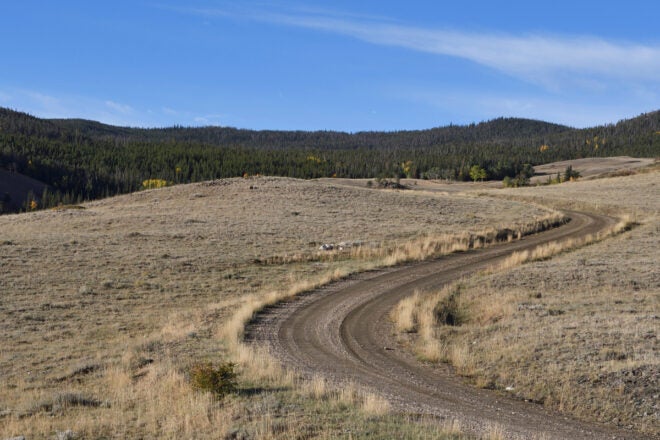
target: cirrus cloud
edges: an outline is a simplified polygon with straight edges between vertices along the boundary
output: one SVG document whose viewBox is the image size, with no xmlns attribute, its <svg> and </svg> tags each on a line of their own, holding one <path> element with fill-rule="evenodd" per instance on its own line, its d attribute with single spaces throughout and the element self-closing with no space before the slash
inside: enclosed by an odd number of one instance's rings
<svg viewBox="0 0 660 440">
<path fill-rule="evenodd" d="M 346 36 L 372 44 L 398 47 L 438 55 L 462 58 L 530 82 L 543 84 L 550 87 L 558 87 L 567 82 L 573 85 L 588 84 L 601 88 L 603 81 L 631 81 L 651 83 L 657 87 L 660 82 L 660 45 L 654 45 L 613 41 L 593 36 L 564 36 L 537 34 L 515 35 L 491 32 L 479 33 L 446 29 L 436 29 L 404 25 L 391 20 L 325 12 L 295 12 L 287 13 L 263 11 L 231 11 L 216 9 L 185 9 L 184 12 L 211 17 L 229 17 L 303 28 Z"/>
</svg>

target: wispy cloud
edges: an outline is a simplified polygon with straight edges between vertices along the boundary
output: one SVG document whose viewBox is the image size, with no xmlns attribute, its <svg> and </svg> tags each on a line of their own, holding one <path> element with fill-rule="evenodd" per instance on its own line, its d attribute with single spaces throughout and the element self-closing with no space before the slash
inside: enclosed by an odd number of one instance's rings
<svg viewBox="0 0 660 440">
<path fill-rule="evenodd" d="M 431 114 L 439 120 L 461 124 L 484 121 L 499 117 L 517 117 L 543 120 L 580 128 L 595 126 L 635 116 L 643 112 L 657 109 L 657 100 L 647 96 L 637 99 L 631 99 L 627 91 L 601 96 L 586 94 L 575 96 L 575 99 L 566 99 L 563 94 L 547 93 L 529 93 L 525 90 L 500 90 L 485 88 L 458 88 L 445 85 L 434 86 L 401 86 L 397 84 L 392 84 L 380 90 L 384 95 L 398 101 L 411 103 L 416 107 L 421 106 L 427 114 Z"/>
<path fill-rule="evenodd" d="M 311 10 L 285 13 L 265 11 L 240 12 L 214 9 L 188 9 L 187 12 L 206 16 L 231 17 L 309 29 L 343 35 L 374 44 L 405 48 L 416 51 L 465 59 L 527 81 L 557 87 L 566 82 L 575 84 L 588 78 L 592 85 L 597 84 L 599 79 L 608 80 L 629 80 L 651 82 L 657 85 L 660 81 L 660 45 L 647 45 L 630 42 L 616 42 L 593 36 L 563 36 L 536 34 L 518 35 L 499 33 L 479 33 L 445 29 L 437 29 L 409 26 L 383 19 Z"/>
<path fill-rule="evenodd" d="M 161 110 L 164 114 L 171 116 L 177 116 L 181 113 L 180 112 L 172 108 L 168 107 L 162 107 Z"/>
<path fill-rule="evenodd" d="M 106 100 L 105 103 L 106 107 L 116 112 L 123 114 L 130 114 L 134 112 L 134 110 L 130 105 L 122 104 L 110 100 Z"/>
<path fill-rule="evenodd" d="M 91 97 L 63 94 L 55 94 L 43 91 L 18 88 L 0 90 L 0 97 L 4 97 L 1 104 L 44 118 L 80 118 L 91 119 L 115 125 L 132 125 L 136 126 L 149 124 L 149 118 L 135 109 L 131 105 L 119 103 L 112 100 L 104 100 Z"/>
<path fill-rule="evenodd" d="M 203 125 L 222 125 L 222 121 L 227 118 L 227 115 L 219 114 L 209 114 L 207 115 L 203 115 L 194 117 L 193 120 L 196 124 Z"/>
<path fill-rule="evenodd" d="M 32 90 L 15 90 L 14 97 L 21 99 L 21 97 L 26 98 L 49 114 L 62 111 L 63 107 L 61 100 L 53 96 Z"/>
<path fill-rule="evenodd" d="M 17 109 L 41 118 L 78 118 L 89 119 L 117 126 L 152 127 L 180 124 L 195 126 L 200 125 L 216 125 L 229 122 L 230 115 L 217 113 L 201 114 L 185 110 L 179 110 L 165 106 L 161 107 L 156 111 L 147 109 L 143 110 L 136 106 L 108 99 L 104 100 L 94 97 L 63 94 L 53 94 L 49 92 L 17 88 L 0 89 L 0 105 Z"/>
</svg>

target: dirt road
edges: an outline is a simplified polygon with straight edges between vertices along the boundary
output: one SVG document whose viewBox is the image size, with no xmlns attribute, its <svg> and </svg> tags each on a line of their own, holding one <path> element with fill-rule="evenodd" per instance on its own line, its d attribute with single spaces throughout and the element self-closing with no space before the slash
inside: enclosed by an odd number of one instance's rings
<svg viewBox="0 0 660 440">
<path fill-rule="evenodd" d="M 246 339 L 252 343 L 267 345 L 278 359 L 305 375 L 320 374 L 338 386 L 349 381 L 387 398 L 395 410 L 407 413 L 432 415 L 442 419 L 458 419 L 464 431 L 482 435 L 497 424 L 508 438 L 523 439 L 533 438 L 556 439 L 630 439 L 642 437 L 612 428 L 578 421 L 535 404 L 513 399 L 496 392 L 466 386 L 446 365 L 428 365 L 421 362 L 398 342 L 388 315 L 393 306 L 401 299 L 417 290 L 424 292 L 440 288 L 447 283 L 488 267 L 507 257 L 511 252 L 527 249 L 549 241 L 566 239 L 597 232 L 614 222 L 611 218 L 569 211 L 572 219 L 567 225 L 514 242 L 440 258 L 436 260 L 361 274 L 301 296 L 294 300 L 271 307 L 259 315 L 246 331 Z"/>
</svg>

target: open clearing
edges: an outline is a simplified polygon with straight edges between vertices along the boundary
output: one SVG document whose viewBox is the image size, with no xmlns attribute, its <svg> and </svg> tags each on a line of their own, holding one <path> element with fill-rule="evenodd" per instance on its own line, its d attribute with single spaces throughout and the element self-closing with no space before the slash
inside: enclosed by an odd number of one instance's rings
<svg viewBox="0 0 660 440">
<path fill-rule="evenodd" d="M 144 192 L 86 204 L 84 209 L 69 209 L 0 217 L 0 305 L 2 334 L 6 335 L 0 354 L 0 436 L 46 437 L 70 428 L 85 438 L 109 437 L 176 438 L 194 435 L 199 438 L 279 438 L 304 437 L 437 438 L 441 431 L 414 418 L 386 415 L 377 400 L 363 399 L 360 411 L 355 411 L 355 399 L 323 391 L 322 384 L 311 390 L 307 383 L 261 382 L 246 375 L 240 377 L 239 392 L 220 403 L 191 389 L 185 376 L 194 360 L 226 360 L 227 347 L 219 335 L 220 328 L 241 305 L 275 291 L 293 290 L 307 281 L 372 267 L 373 261 L 350 252 L 319 252 L 321 243 L 358 245 L 375 259 L 399 245 L 421 237 L 480 230 L 493 225 L 521 225 L 546 213 L 544 209 L 499 198 L 505 191 L 492 191 L 492 197 L 411 191 L 396 192 L 338 186 L 332 182 L 310 182 L 277 178 L 223 180 Z M 642 197 L 630 198 L 628 194 L 657 194 L 657 172 L 629 177 L 512 191 L 507 196 L 531 198 L 565 207 L 573 196 L 582 205 L 610 212 L 635 208 L 643 225 L 635 231 L 654 225 Z M 622 237 L 617 252 L 635 252 L 638 244 Z M 441 429 L 446 438 L 463 438 L 454 425 Z M 611 182 L 624 182 L 621 189 L 602 195 Z M 657 309 L 657 293 L 645 304 Z M 614 201 L 628 198 L 631 206 L 619 206 Z M 652 351 L 657 379 L 657 345 Z M 657 254 L 650 250 L 649 260 L 657 265 Z M 478 184 L 472 187 L 482 192 L 485 188 Z M 495 439 L 499 427 L 490 429 Z M 658 290 L 653 277 L 651 288 Z"/>
<path fill-rule="evenodd" d="M 460 324 L 419 327 L 407 338 L 418 353 L 448 362 L 471 383 L 480 387 L 492 389 L 588 420 L 593 420 L 639 432 L 653 438 L 660 436 L 660 409 L 659 405 L 660 361 L 657 335 L 660 298 L 660 274 L 658 268 L 660 193 L 660 174 L 657 170 L 631 176 L 568 183 L 543 187 L 500 190 L 488 193 L 541 203 L 547 206 L 589 210 L 614 215 L 630 214 L 640 225 L 630 232 L 547 260 L 535 262 L 490 275 L 475 276 L 416 303 L 419 312 L 447 308 L 450 295 L 452 307 L 461 317 Z"/>
<path fill-rule="evenodd" d="M 616 173 L 626 174 L 634 171 L 640 168 L 654 164 L 654 159 L 644 158 L 634 158 L 626 156 L 620 156 L 618 157 L 586 158 L 555 162 L 534 167 L 537 177 L 532 180 L 532 183 L 543 181 L 542 176 L 552 176 L 558 173 L 564 173 L 565 169 L 570 166 L 575 170 L 580 172 L 582 178 L 591 178 Z"/>
<path fill-rule="evenodd" d="M 655 160 L 648 158 L 635 158 L 627 156 L 620 156 L 616 157 L 602 157 L 575 159 L 535 166 L 535 176 L 531 178 L 531 184 L 545 183 L 548 177 L 553 177 L 558 173 L 563 174 L 568 166 L 579 172 L 583 179 L 588 178 L 602 177 L 611 174 L 624 174 L 633 173 L 638 169 L 652 165 Z M 502 188 L 501 181 L 469 182 L 450 182 L 439 180 L 430 180 L 408 179 L 403 178 L 400 183 L 410 189 L 416 190 L 452 193 L 457 193 L 488 188 Z M 368 181 L 374 179 L 319 179 L 323 181 L 331 181 L 335 183 L 350 186 L 366 186 Z"/>
<path fill-rule="evenodd" d="M 277 389 L 240 393 L 223 403 L 191 391 L 186 380 L 187 369 L 196 359 L 224 360 L 225 344 L 217 335 L 219 327 L 245 302 L 278 290 L 288 290 L 300 281 L 321 278 L 338 270 L 359 270 L 362 264 L 336 254 L 317 251 L 321 243 L 359 242 L 364 249 L 384 249 L 420 236 L 478 230 L 494 224 L 524 224 L 546 211 L 519 203 L 472 196 L 461 197 L 340 187 L 331 184 L 279 178 L 223 180 L 143 192 L 85 204 L 83 209 L 66 209 L 0 217 L 0 326 L 3 337 L 0 361 L 0 438 L 21 435 L 43 437 L 69 429 L 92 438 L 103 436 L 157 438 L 191 435 L 216 438 L 240 428 L 250 435 L 295 431 L 341 433 L 352 421 L 357 427 L 366 422 L 347 407 L 321 403 Z M 375 434 L 398 435 L 384 423 L 371 421 Z M 258 386 L 244 381 L 244 390 Z"/>
<path fill-rule="evenodd" d="M 659 252 L 660 244 L 660 172 L 651 172 L 625 177 L 569 183 L 554 187 L 530 188 L 506 192 L 517 197 L 530 197 L 548 206 L 577 206 L 611 214 L 630 214 L 640 225 L 629 233 L 549 260 L 525 265 L 510 272 L 493 275 L 472 284 L 472 294 L 479 296 L 480 305 L 497 302 L 505 312 L 494 333 L 483 324 L 468 339 L 489 348 L 475 362 L 481 371 L 476 376 L 487 377 L 495 387 L 513 387 L 516 395 L 546 402 L 550 406 L 590 419 L 594 419 L 660 436 L 660 353 L 658 343 L 660 292 Z M 534 323 L 538 320 L 543 322 L 542 328 Z"/>
<path fill-rule="evenodd" d="M 321 373 L 337 386 L 349 381 L 384 395 L 396 410 L 412 413 L 427 414 L 446 419 L 457 419 L 467 432 L 487 436 L 489 427 L 500 423 L 502 432 L 507 438 L 586 439 L 626 435 L 603 427 L 580 423 L 569 418 L 543 411 L 536 405 L 513 401 L 466 386 L 447 368 L 434 369 L 426 367 L 396 342 L 388 314 L 398 301 L 417 292 L 428 292 L 478 270 L 483 270 L 507 257 L 512 250 L 528 249 L 548 240 L 557 240 L 597 232 L 608 226 L 610 218 L 570 213 L 573 219 L 568 225 L 518 241 L 475 251 L 457 254 L 419 264 L 367 274 L 319 289 L 296 301 L 282 304 L 265 311 L 249 329 L 249 338 L 269 345 L 274 353 L 285 363 L 310 375 Z"/>
</svg>

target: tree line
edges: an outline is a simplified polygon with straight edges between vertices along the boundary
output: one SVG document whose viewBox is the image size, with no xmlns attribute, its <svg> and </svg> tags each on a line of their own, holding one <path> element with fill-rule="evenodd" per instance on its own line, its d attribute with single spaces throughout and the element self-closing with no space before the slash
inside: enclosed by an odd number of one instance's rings
<svg viewBox="0 0 660 440">
<path fill-rule="evenodd" d="M 483 170 L 478 179 L 516 178 L 529 172 L 529 166 L 556 161 L 585 157 L 626 155 L 654 158 L 660 150 L 660 110 L 617 123 L 586 129 L 576 129 L 560 125 L 520 118 L 501 118 L 486 122 L 461 126 L 453 125 L 425 130 L 350 133 L 327 131 L 258 131 L 224 127 L 174 127 L 158 129 L 116 127 L 92 121 L 72 119 L 62 120 L 36 118 L 25 113 L 0 108 L 0 168 L 24 174 L 50 185 L 48 199 L 41 203 L 57 204 L 67 200 L 88 200 L 139 190 L 148 179 L 157 179 L 172 183 L 185 183 L 220 178 L 259 174 L 305 178 L 331 177 L 364 178 L 409 177 L 433 179 L 468 180 L 474 178 L 474 165 Z"/>
</svg>

